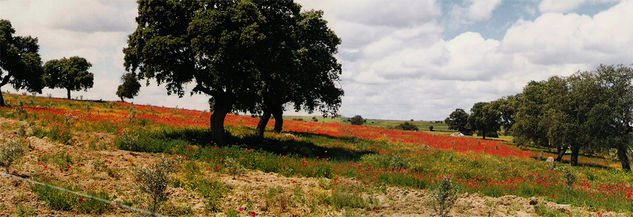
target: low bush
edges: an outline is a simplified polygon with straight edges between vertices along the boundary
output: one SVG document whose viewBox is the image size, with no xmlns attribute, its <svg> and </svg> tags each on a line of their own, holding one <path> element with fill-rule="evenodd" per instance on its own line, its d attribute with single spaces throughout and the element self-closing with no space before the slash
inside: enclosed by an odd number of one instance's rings
<svg viewBox="0 0 633 217">
<path fill-rule="evenodd" d="M 137 170 L 137 180 L 139 183 L 138 188 L 143 192 L 148 194 L 150 198 L 150 211 L 155 212 L 160 206 L 164 202 L 168 199 L 166 192 L 167 187 L 170 181 L 168 174 L 175 171 L 171 161 L 163 159 L 152 167 L 145 167 Z"/>
<path fill-rule="evenodd" d="M 419 130 L 417 126 L 408 122 L 404 122 L 394 127 L 394 129 L 404 130 L 411 131 L 417 131 Z"/>
<path fill-rule="evenodd" d="M 0 166 L 5 167 L 6 173 L 10 173 L 9 169 L 11 165 L 21 158 L 26 154 L 28 146 L 24 140 L 12 140 L 1 146 L 0 147 Z"/>
<path fill-rule="evenodd" d="M 444 177 L 440 182 L 436 190 L 433 194 L 434 202 L 434 209 L 437 215 L 444 217 L 448 216 L 448 214 L 452 208 L 456 201 L 458 197 L 458 190 L 449 177 Z"/>
<path fill-rule="evenodd" d="M 51 209 L 63 211 L 76 211 L 80 213 L 91 214 L 101 214 L 106 213 L 112 210 L 112 208 L 109 204 L 89 198 L 84 198 L 77 195 L 55 189 L 46 186 L 36 185 L 33 190 L 36 195 L 38 195 L 39 199 L 47 203 Z M 89 192 L 88 195 L 110 201 L 114 199 L 106 193 L 101 191 L 102 192 Z M 73 187 L 69 190 L 76 191 L 80 191 L 80 187 Z"/>
</svg>

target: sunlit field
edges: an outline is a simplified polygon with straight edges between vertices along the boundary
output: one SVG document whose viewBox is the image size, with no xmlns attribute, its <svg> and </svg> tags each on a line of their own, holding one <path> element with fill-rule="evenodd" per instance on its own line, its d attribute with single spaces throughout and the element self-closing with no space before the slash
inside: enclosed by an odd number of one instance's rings
<svg viewBox="0 0 633 217">
<path fill-rule="evenodd" d="M 195 164 L 194 169 L 222 174 L 234 174 L 235 168 L 274 173 L 287 177 L 323 178 L 331 181 L 320 187 L 329 191 L 310 210 L 314 211 L 322 206 L 359 209 L 368 212 L 380 211 L 381 205 L 372 197 L 370 192 L 390 186 L 432 190 L 443 177 L 452 177 L 463 192 L 492 196 L 515 195 L 522 197 L 539 197 L 549 201 L 592 209 L 598 212 L 629 212 L 633 195 L 632 176 L 612 166 L 611 160 L 586 157 L 580 158 L 583 166 L 571 168 L 567 165 L 552 165 L 544 161 L 550 154 L 537 151 L 524 150 L 504 141 L 449 136 L 424 132 L 394 130 L 382 127 L 350 125 L 339 121 L 326 122 L 286 119 L 284 132 L 280 134 L 267 132 L 262 140 L 253 136 L 258 118 L 230 114 L 226 119 L 231 138 L 226 146 L 218 146 L 211 142 L 208 127 L 210 113 L 206 112 L 113 102 L 74 101 L 52 98 L 5 94 L 7 101 L 14 106 L 0 108 L 0 116 L 23 121 L 29 129 L 27 136 L 46 138 L 72 149 L 106 152 L 117 149 L 137 152 L 160 153 L 173 159 L 182 159 L 184 165 Z M 32 171 L 25 173 L 41 181 L 62 186 L 71 186 L 77 183 L 64 183 L 63 174 L 89 175 L 81 172 L 83 164 L 95 164 L 95 159 L 73 158 L 67 163 L 55 163 L 58 156 L 40 154 L 25 162 Z M 231 190 L 213 189 L 202 190 L 196 186 L 203 180 L 217 182 L 214 176 L 188 177 L 186 166 L 178 174 L 174 188 L 181 188 L 214 201 L 206 203 L 206 212 L 222 212 L 240 207 L 222 207 L 223 196 Z M 100 140 L 81 141 L 85 134 L 112 135 L 111 144 L 100 144 Z M 356 204 L 346 204 L 343 197 L 356 194 L 367 195 Z M 97 188 L 90 190 L 114 199 L 114 193 Z M 19 130 L 20 125 L 3 126 L 3 131 Z M 146 206 L 143 201 L 124 201 L 133 206 Z M 116 194 L 120 199 L 131 196 Z M 46 200 L 41 191 L 39 200 Z M 338 180 L 347 180 L 338 186 Z M 134 162 L 125 167 L 134 167 Z M 253 210 L 260 213 L 269 211 Z M 51 209 L 59 208 L 51 205 Z"/>
</svg>

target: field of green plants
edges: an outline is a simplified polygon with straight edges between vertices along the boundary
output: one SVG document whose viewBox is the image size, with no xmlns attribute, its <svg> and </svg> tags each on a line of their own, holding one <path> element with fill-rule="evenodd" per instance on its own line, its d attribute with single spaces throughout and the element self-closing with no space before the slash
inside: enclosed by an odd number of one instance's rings
<svg viewBox="0 0 633 217">
<path fill-rule="evenodd" d="M 292 178 L 317 178 L 331 181 L 320 183 L 321 188 L 329 191 L 314 202 L 313 211 L 323 206 L 364 210 L 368 212 L 380 209 L 381 205 L 370 193 L 393 187 L 434 190 L 442 179 L 449 177 L 461 193 L 475 193 L 495 197 L 514 195 L 527 198 L 539 197 L 549 201 L 602 212 L 630 212 L 632 207 L 633 176 L 616 168 L 610 168 L 611 160 L 592 158 L 580 158 L 585 166 L 573 167 L 548 163 L 544 160 L 549 154 L 521 150 L 502 141 L 454 137 L 418 132 L 407 132 L 376 127 L 354 126 L 338 122 L 328 123 L 293 120 L 287 121 L 287 131 L 280 134 L 267 131 L 263 139 L 253 136 L 257 118 L 234 115 L 228 116 L 228 131 L 231 135 L 227 145 L 221 146 L 211 143 L 208 125 L 209 113 L 205 112 L 111 102 L 74 101 L 51 98 L 5 94 L 12 107 L 0 108 L 0 117 L 24 121 L 25 125 L 17 125 L 3 129 L 19 132 L 25 127 L 30 129 L 20 134 L 33 137 L 47 138 L 67 148 L 81 148 L 88 152 L 96 151 L 103 152 L 122 150 L 138 153 L 157 153 L 180 162 L 178 172 L 171 176 L 171 187 L 179 188 L 207 199 L 205 206 L 208 212 L 225 212 L 236 207 L 224 207 L 223 196 L 232 190 L 223 183 L 201 171 L 238 176 L 246 171 L 260 171 Z M 60 174 L 47 174 L 47 169 L 54 165 L 63 173 L 70 173 L 80 165 L 89 163 L 112 177 L 133 176 L 136 167 L 128 165 L 125 169 L 112 170 L 107 168 L 108 159 L 89 159 L 60 153 L 35 156 L 35 172 L 27 175 L 45 182 L 82 191 L 81 183 L 63 183 L 64 178 L 57 178 Z M 32 189 L 52 210 L 72 210 L 82 213 L 93 213 L 87 208 L 58 201 L 70 200 L 49 189 L 37 187 Z M 112 199 L 128 197 L 96 188 L 87 193 Z M 148 199 L 120 200 L 132 206 L 149 207 Z M 85 135 L 112 135 L 110 144 L 93 139 L 86 139 Z M 271 195 L 284 193 L 270 190 Z M 252 209 L 263 214 L 268 211 Z M 105 213 L 107 208 L 97 208 Z M 21 164 L 28 164 L 34 161 L 26 161 Z M 353 199 L 362 194 L 367 196 Z"/>
</svg>

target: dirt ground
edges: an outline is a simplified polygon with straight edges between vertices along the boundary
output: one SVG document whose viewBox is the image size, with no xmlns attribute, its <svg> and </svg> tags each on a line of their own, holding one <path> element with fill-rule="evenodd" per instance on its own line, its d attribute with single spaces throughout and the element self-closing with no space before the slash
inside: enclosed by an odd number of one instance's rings
<svg viewBox="0 0 633 217">
<path fill-rule="evenodd" d="M 232 175 L 203 170 L 203 177 L 212 177 L 231 187 L 230 193 L 223 198 L 223 210 L 235 209 L 239 216 L 251 216 L 253 211 L 257 216 L 433 216 L 431 191 L 398 187 L 387 187 L 381 191 L 369 191 L 365 196 L 375 198 L 380 206 L 370 209 L 361 209 L 337 208 L 317 202 L 319 195 L 328 195 L 331 190 L 323 189 L 323 184 L 332 180 L 321 178 L 285 177 L 278 174 L 258 171 L 249 171 L 240 175 Z M 143 167 L 158 161 L 162 155 L 117 150 L 113 145 L 115 136 L 107 134 L 76 133 L 74 137 L 72 146 L 60 144 L 45 138 L 30 137 L 26 138 L 32 150 L 17 164 L 10 169 L 13 174 L 31 179 L 38 177 L 51 183 L 65 183 L 69 186 L 80 186 L 83 191 L 104 191 L 116 196 L 115 201 L 142 204 L 147 198 L 139 191 L 135 182 L 134 168 Z M 551 210 L 556 210 L 575 216 L 599 216 L 591 210 L 548 202 L 541 198 L 524 198 L 508 195 L 496 198 L 474 194 L 463 193 L 459 197 L 454 207 L 450 212 L 450 216 L 538 216 L 535 206 L 541 206 Z M 18 215 L 20 211 L 39 216 L 85 216 L 77 213 L 51 210 L 45 202 L 38 200 L 38 196 L 32 190 L 34 185 L 4 176 L 0 176 L 0 216 L 8 216 Z M 209 215 L 226 216 L 223 212 L 213 213 L 205 209 L 205 204 L 202 198 L 194 192 L 170 186 L 167 190 L 170 198 L 168 204 L 181 207 L 189 207 L 193 211 L 192 216 L 205 216 Z M 25 123 L 0 117 L 0 144 L 19 137 L 17 132 L 21 125 L 28 125 Z M 76 162 L 68 168 L 59 168 L 57 165 L 41 161 L 44 156 L 54 156 L 65 152 Z M 117 208 L 105 216 L 139 216 L 139 214 Z M 272 188 L 283 190 L 281 194 L 272 200 L 263 196 Z M 300 190 L 305 196 L 300 203 L 295 192 Z M 603 213 L 603 216 L 625 216 L 625 214 L 611 213 Z M 341 178 L 343 182 L 355 183 L 352 179 Z M 201 168 L 205 168 L 203 162 Z M 250 211 L 239 211 L 245 209 Z"/>
</svg>

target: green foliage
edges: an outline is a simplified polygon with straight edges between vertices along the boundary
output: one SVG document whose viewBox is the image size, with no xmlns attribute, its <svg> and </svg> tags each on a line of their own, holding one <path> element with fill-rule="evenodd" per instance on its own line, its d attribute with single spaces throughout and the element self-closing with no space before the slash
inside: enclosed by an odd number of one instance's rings
<svg viewBox="0 0 633 217">
<path fill-rule="evenodd" d="M 456 201 L 458 197 L 458 191 L 456 187 L 453 183 L 450 177 L 444 177 L 440 182 L 437 188 L 433 194 L 434 204 L 434 209 L 437 215 L 444 217 L 448 216 L 448 214 L 452 208 Z"/>
<path fill-rule="evenodd" d="M 10 84 L 15 90 L 25 89 L 31 92 L 36 92 L 40 93 L 43 87 L 41 59 L 38 53 L 39 47 L 37 38 L 21 36 L 14 36 L 15 31 L 9 20 L 0 19 L 0 57 L 3 59 L 0 62 L 0 88 L 5 85 Z M 0 91 L 0 107 L 5 106 L 1 90 Z"/>
<path fill-rule="evenodd" d="M 379 205 L 377 200 L 369 196 L 363 196 L 364 191 L 366 190 L 359 187 L 349 186 L 344 186 L 338 185 L 332 189 L 332 194 L 328 197 L 324 198 L 324 202 L 337 208 L 357 208 L 369 210 Z"/>
<path fill-rule="evenodd" d="M 12 140 L 0 146 L 0 166 L 5 167 L 6 173 L 9 173 L 10 166 L 16 161 L 23 157 L 26 153 L 29 146 L 24 140 Z"/>
<path fill-rule="evenodd" d="M 363 116 L 357 115 L 356 115 L 349 119 L 349 120 L 352 125 L 362 125 L 367 121 L 361 117 Z"/>
<path fill-rule="evenodd" d="M 36 185 L 33 189 L 34 193 L 38 195 L 39 199 L 46 202 L 51 209 L 63 211 L 76 211 L 80 213 L 91 214 L 97 214 L 97 215 L 106 213 L 112 210 L 112 207 L 106 203 L 88 198 L 84 198 L 73 194 L 48 187 L 39 185 Z M 113 200 L 114 198 L 110 197 L 107 193 L 100 191 L 102 192 L 89 192 L 88 195 L 107 200 Z M 68 188 L 73 191 L 80 191 L 79 187 Z"/>
<path fill-rule="evenodd" d="M 477 131 L 479 135 L 483 136 L 484 140 L 488 136 L 492 136 L 496 137 L 496 133 L 500 128 L 500 112 L 496 110 L 490 103 L 484 102 L 480 102 L 473 105 L 470 116 L 468 118 L 468 127 L 474 131 Z"/>
<path fill-rule="evenodd" d="M 364 164 L 373 165 L 378 168 L 383 168 L 391 170 L 397 170 L 406 169 L 410 168 L 410 161 L 407 159 L 398 155 L 388 155 L 368 154 L 370 155 L 365 155 L 360 159 Z"/>
<path fill-rule="evenodd" d="M 37 212 L 34 208 L 26 206 L 25 206 L 22 204 L 17 204 L 15 207 L 15 209 L 12 214 L 11 216 L 17 216 L 21 217 L 28 216 L 36 216 Z M 1 209 L 0 209 L 1 212 L 3 210 Z"/>
<path fill-rule="evenodd" d="M 170 181 L 169 177 L 169 173 L 173 172 L 174 168 L 171 162 L 167 159 L 163 159 L 152 167 L 145 167 L 138 170 L 136 174 L 137 180 L 139 184 L 138 186 L 140 191 L 148 194 L 150 198 L 150 210 L 153 212 L 157 211 L 161 204 L 168 199 L 166 192 L 165 192 Z"/>
<path fill-rule="evenodd" d="M 467 126 L 468 122 L 469 115 L 462 109 L 458 108 L 449 115 L 444 121 L 447 125 L 448 125 L 449 129 L 456 130 L 466 135 L 471 135 L 470 131 Z"/>
<path fill-rule="evenodd" d="M 44 65 L 44 80 L 47 88 L 63 88 L 67 90 L 67 96 L 70 100 L 70 91 L 86 90 L 93 87 L 94 81 L 94 75 L 87 70 L 93 65 L 85 59 L 74 55 L 73 57 L 47 61 Z"/>
<path fill-rule="evenodd" d="M 404 122 L 394 127 L 394 129 L 406 130 L 411 131 L 417 131 L 419 130 L 417 126 L 408 122 Z"/>
<path fill-rule="evenodd" d="M 121 78 L 122 83 L 118 86 L 116 94 L 123 102 L 125 98 L 127 98 L 131 99 L 138 95 L 141 85 L 135 75 L 136 74 L 130 73 L 125 73 Z"/>
<path fill-rule="evenodd" d="M 523 92 L 516 97 L 514 102 L 516 114 L 514 118 L 516 122 L 512 129 L 515 141 L 520 144 L 531 144 L 551 148 L 565 148 L 570 146 L 572 151 L 571 164 L 578 165 L 578 153 L 582 150 L 586 152 L 606 152 L 612 148 L 616 148 L 620 162 L 625 170 L 631 170 L 627 150 L 630 145 L 630 130 L 633 126 L 633 95 L 633 68 L 621 65 L 615 66 L 607 66 L 601 65 L 593 71 L 578 72 L 568 77 L 551 77 L 547 81 L 531 82 L 524 88 Z"/>
<path fill-rule="evenodd" d="M 205 203 L 205 207 L 209 210 L 213 212 L 221 211 L 223 199 L 224 196 L 231 190 L 230 187 L 217 180 L 210 179 L 200 176 L 200 169 L 198 165 L 192 162 L 184 164 L 182 172 L 184 173 L 183 177 L 180 177 L 173 182 L 174 187 L 179 187 L 187 189 L 193 191 L 197 193 L 204 199 Z"/>
<path fill-rule="evenodd" d="M 226 158 L 224 161 L 224 165 L 227 169 L 229 174 L 234 175 L 240 175 L 246 172 L 246 170 L 239 162 L 232 158 Z"/>
</svg>

